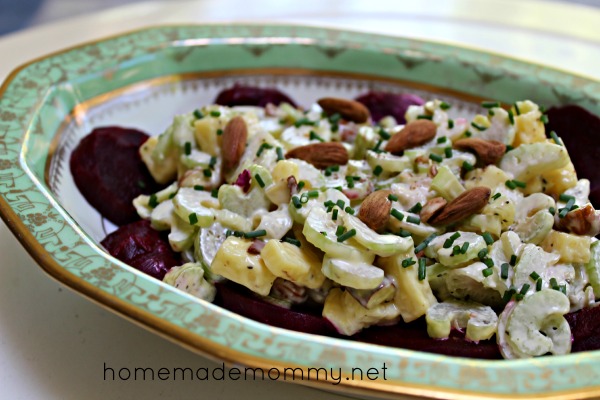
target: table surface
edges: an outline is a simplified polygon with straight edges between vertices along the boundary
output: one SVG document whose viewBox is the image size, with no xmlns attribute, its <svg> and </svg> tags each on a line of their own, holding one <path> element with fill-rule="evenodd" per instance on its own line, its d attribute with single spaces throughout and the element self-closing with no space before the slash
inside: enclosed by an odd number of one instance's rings
<svg viewBox="0 0 600 400">
<path fill-rule="evenodd" d="M 506 54 L 600 79 L 600 9 L 540 1 L 494 0 L 432 0 L 421 2 L 380 1 L 376 0 L 335 2 L 307 0 L 288 4 L 279 0 L 253 1 L 250 8 L 244 0 L 206 0 L 138 3 L 61 21 L 0 37 L 0 82 L 15 67 L 38 56 L 82 42 L 149 25 L 181 23 L 226 22 L 266 22 L 271 21 L 345 28 L 461 44 Z M 208 397 L 215 399 L 230 399 L 242 392 L 249 399 L 280 399 L 283 394 L 289 400 L 317 396 L 324 399 L 340 399 L 345 397 L 287 383 L 250 381 L 104 381 L 104 368 L 167 367 L 213 368 L 220 364 L 203 358 L 141 328 L 96 305 L 48 277 L 33 261 L 4 224 L 0 222 L 0 386 L 4 397 L 14 399 L 69 399 L 142 398 L 146 399 Z"/>
</svg>

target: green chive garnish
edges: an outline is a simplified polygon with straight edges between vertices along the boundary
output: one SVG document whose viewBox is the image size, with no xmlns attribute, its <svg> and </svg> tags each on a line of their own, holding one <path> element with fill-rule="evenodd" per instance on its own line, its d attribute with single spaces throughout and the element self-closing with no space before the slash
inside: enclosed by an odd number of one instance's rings
<svg viewBox="0 0 600 400">
<path fill-rule="evenodd" d="M 497 200 L 500 196 L 501 198 L 501 193 L 497 193 L 493 195 L 492 198 L 493 200 Z"/>
<path fill-rule="evenodd" d="M 565 295 L 567 294 L 566 288 L 566 284 L 561 285 L 559 286 L 559 290 Z"/>
<path fill-rule="evenodd" d="M 218 128 L 216 132 L 217 136 L 221 136 L 223 133 L 223 129 Z"/>
<path fill-rule="evenodd" d="M 391 136 L 385 129 L 381 128 L 380 128 L 378 132 L 382 139 L 387 140 L 391 138 Z"/>
<path fill-rule="evenodd" d="M 265 187 L 265 184 L 263 180 L 259 174 L 257 174 L 259 173 L 255 174 L 255 178 L 260 187 L 263 188 Z"/>
<path fill-rule="evenodd" d="M 420 202 L 417 202 L 414 206 L 409 209 L 408 212 L 417 214 L 418 212 L 419 214 L 422 209 L 422 206 Z"/>
<path fill-rule="evenodd" d="M 276 149 L 277 159 L 279 161 L 284 159 L 283 150 L 281 147 L 277 147 Z"/>
<path fill-rule="evenodd" d="M 519 108 L 516 102 L 513 105 L 513 106 L 515 109 L 517 115 L 520 115 L 521 113 Z"/>
<path fill-rule="evenodd" d="M 493 238 L 489 232 L 484 232 L 483 234 L 482 232 L 482 237 L 483 237 L 487 245 L 490 245 L 494 243 L 494 239 Z"/>
<path fill-rule="evenodd" d="M 474 168 L 474 166 L 468 162 L 466 161 L 464 161 L 462 165 L 462 168 L 466 171 L 472 171 Z"/>
<path fill-rule="evenodd" d="M 203 175 L 206 177 L 211 177 L 212 175 L 212 171 L 209 169 L 204 169 L 203 171 Z"/>
<path fill-rule="evenodd" d="M 536 291 L 540 291 L 542 290 L 543 280 L 541 278 L 536 281 Z"/>
<path fill-rule="evenodd" d="M 196 213 L 190 213 L 188 217 L 190 225 L 195 225 L 198 221 L 198 219 Z"/>
<path fill-rule="evenodd" d="M 574 199 L 574 196 L 569 195 L 565 193 L 561 193 L 559 197 L 559 200 L 566 202 L 567 202 L 572 199 Z"/>
<path fill-rule="evenodd" d="M 446 239 L 443 245 L 443 248 L 449 248 L 453 246 L 454 241 L 460 237 L 460 233 L 458 232 L 456 232 Z"/>
<path fill-rule="evenodd" d="M 405 268 L 409 267 L 410 266 L 415 264 L 416 262 L 411 258 L 413 257 L 409 257 L 409 258 L 404 259 L 401 264 L 402 267 Z"/>
<path fill-rule="evenodd" d="M 156 194 L 151 194 L 149 198 L 148 203 L 149 207 L 154 208 L 159 204 Z"/>
<path fill-rule="evenodd" d="M 481 260 L 485 259 L 488 253 L 488 251 L 486 247 L 478 252 L 478 258 Z"/>
<path fill-rule="evenodd" d="M 560 139 L 555 131 L 551 131 L 550 134 L 551 137 L 557 145 L 563 145 L 562 140 Z"/>
<path fill-rule="evenodd" d="M 467 130 L 465 133 L 466 138 L 467 137 L 471 137 L 472 135 L 472 133 L 471 132 Z"/>
<path fill-rule="evenodd" d="M 398 197 L 397 196 L 393 194 L 389 194 L 388 196 L 388 200 L 393 201 L 397 201 L 398 199 Z"/>
<path fill-rule="evenodd" d="M 436 162 L 440 162 L 443 161 L 443 157 L 442 157 L 439 155 L 432 153 L 429 156 L 430 159 Z"/>
<path fill-rule="evenodd" d="M 517 256 L 513 254 L 513 256 L 512 254 L 509 262 L 511 266 L 515 266 L 517 262 Z"/>
<path fill-rule="evenodd" d="M 451 147 L 446 147 L 444 150 L 446 158 L 451 158 L 453 156 L 453 152 Z"/>
<path fill-rule="evenodd" d="M 548 210 L 551 215 L 555 215 L 556 211 L 557 210 L 553 207 L 550 207 Z"/>
<path fill-rule="evenodd" d="M 293 196 L 292 198 L 292 202 L 296 209 L 298 209 L 302 207 L 302 203 L 301 203 L 299 198 L 297 196 Z"/>
<path fill-rule="evenodd" d="M 553 289 L 557 290 L 558 286 L 558 282 L 557 282 L 556 278 L 552 277 L 554 278 L 551 278 L 549 284 L 550 282 L 550 287 Z"/>
<path fill-rule="evenodd" d="M 505 185 L 509 188 L 514 190 L 517 187 L 513 180 L 507 180 L 505 183 Z"/>
<path fill-rule="evenodd" d="M 494 269 L 490 267 L 482 270 L 482 273 L 484 277 L 488 277 L 493 274 Z"/>
<path fill-rule="evenodd" d="M 398 235 L 405 238 L 408 237 L 410 237 L 412 235 L 410 231 L 403 229 L 401 229 Z"/>
<path fill-rule="evenodd" d="M 209 163 L 209 167 L 212 169 L 214 169 L 214 167 L 217 161 L 217 158 L 214 156 L 213 155 L 210 159 Z"/>
<path fill-rule="evenodd" d="M 432 116 L 430 115 L 420 115 L 416 117 L 418 118 L 416 119 L 421 119 L 432 120 Z"/>
<path fill-rule="evenodd" d="M 498 108 L 501 106 L 499 102 L 483 101 L 481 104 L 482 107 L 487 109 L 494 108 Z"/>
<path fill-rule="evenodd" d="M 410 223 L 417 224 L 415 225 L 420 225 L 421 221 L 419 217 L 418 216 L 414 216 L 410 215 L 408 217 L 407 215 L 406 221 Z"/>
<path fill-rule="evenodd" d="M 192 151 L 192 146 L 191 142 L 185 142 L 184 147 L 184 151 L 185 155 L 190 155 Z"/>
<path fill-rule="evenodd" d="M 355 212 L 354 209 L 349 206 L 348 205 L 345 209 L 345 211 L 349 214 L 354 215 Z"/>
<path fill-rule="evenodd" d="M 541 118 L 540 116 L 540 120 L 544 125 L 548 124 L 549 120 L 547 115 L 546 114 L 542 114 Z"/>
<path fill-rule="evenodd" d="M 305 194 L 309 197 L 307 198 L 315 198 L 319 196 L 319 192 L 317 190 L 313 190 L 308 192 Z"/>
<path fill-rule="evenodd" d="M 379 165 L 378 165 L 374 168 L 373 173 L 376 176 L 378 176 L 383 172 L 383 168 Z"/>
<path fill-rule="evenodd" d="M 221 113 L 218 111 L 211 111 L 210 114 L 213 117 L 220 117 Z"/>
<path fill-rule="evenodd" d="M 525 295 L 529 289 L 530 287 L 531 286 L 527 283 L 524 283 L 519 293 L 523 295 Z"/>
<path fill-rule="evenodd" d="M 508 110 L 508 118 L 511 125 L 514 125 L 515 121 L 514 120 L 514 116 L 511 110 Z"/>
<path fill-rule="evenodd" d="M 537 281 L 540 277 L 538 273 L 534 271 L 529 275 L 530 277 L 533 281 Z"/>
<path fill-rule="evenodd" d="M 347 232 L 339 236 L 337 239 L 338 242 L 343 242 L 348 239 L 356 235 L 356 230 L 354 229 L 352 229 Z"/>
<path fill-rule="evenodd" d="M 517 301 L 521 301 L 524 297 L 524 294 L 518 293 L 517 293 L 515 297 L 515 298 Z"/>
<path fill-rule="evenodd" d="M 482 125 L 476 124 L 475 122 L 471 122 L 471 126 L 472 126 L 476 129 L 480 131 L 483 131 L 487 129 L 488 128 Z"/>
<path fill-rule="evenodd" d="M 508 279 L 508 275 L 509 265 L 508 263 L 503 263 L 501 266 L 501 272 L 500 277 L 503 279 Z"/>
<path fill-rule="evenodd" d="M 309 135 L 309 139 L 312 140 L 317 140 L 321 142 L 324 142 L 324 139 L 315 132 L 311 130 Z"/>
<path fill-rule="evenodd" d="M 211 190 L 211 197 L 216 198 L 218 198 L 218 189 L 216 188 Z"/>
<path fill-rule="evenodd" d="M 391 211 L 391 215 L 400 221 L 402 221 L 404 218 L 404 214 L 402 213 L 398 210 L 394 208 Z"/>
<path fill-rule="evenodd" d="M 259 237 L 264 236 L 267 234 L 266 230 L 262 229 L 258 230 L 257 230 L 244 233 L 244 237 L 247 238 L 255 238 Z"/>
<path fill-rule="evenodd" d="M 337 227 L 336 232 L 336 236 L 338 236 L 338 237 L 344 233 L 345 231 L 345 227 L 341 225 Z"/>
<path fill-rule="evenodd" d="M 380 139 L 380 141 L 379 139 L 375 146 L 372 150 L 373 151 L 377 153 L 381 152 L 380 147 L 383 142 L 384 141 Z"/>
<path fill-rule="evenodd" d="M 297 188 L 299 191 L 302 190 L 305 185 L 305 182 L 304 181 L 300 181 L 299 183 L 298 181 Z"/>
<path fill-rule="evenodd" d="M 305 204 L 307 203 L 309 199 L 307 195 L 305 194 L 307 193 L 304 193 L 300 196 L 300 200 L 301 204 Z"/>
<path fill-rule="evenodd" d="M 272 146 L 270 144 L 266 143 L 262 143 L 258 150 L 256 154 L 257 157 L 260 157 L 262 153 L 265 149 L 272 149 Z"/>
<path fill-rule="evenodd" d="M 508 303 L 511 299 L 514 293 L 510 290 L 506 290 L 503 296 L 503 301 L 506 303 Z"/>
<path fill-rule="evenodd" d="M 301 242 L 298 240 L 291 238 L 286 237 L 282 239 L 284 240 L 282 241 L 289 243 L 298 247 L 301 247 Z"/>
<path fill-rule="evenodd" d="M 461 248 L 460 253 L 462 254 L 466 254 L 467 251 L 469 247 L 470 243 L 468 242 L 464 242 Z"/>
<path fill-rule="evenodd" d="M 193 114 L 196 119 L 201 119 L 205 116 L 201 113 L 201 111 L 197 109 L 195 110 L 194 110 Z"/>
<path fill-rule="evenodd" d="M 451 108 L 451 105 L 448 103 L 444 101 L 442 101 L 439 106 L 441 110 L 447 110 Z"/>
<path fill-rule="evenodd" d="M 447 141 L 447 137 L 446 136 L 442 136 L 437 139 L 437 143 L 440 144 L 445 143 Z"/>
<path fill-rule="evenodd" d="M 343 200 L 339 199 L 335 204 L 341 209 L 344 209 L 345 206 L 345 202 Z"/>
<path fill-rule="evenodd" d="M 419 258 L 418 267 L 418 279 L 420 280 L 424 280 L 426 277 L 426 259 L 424 258 Z"/>
<path fill-rule="evenodd" d="M 493 267 L 494 264 L 492 259 L 491 258 L 487 258 L 482 261 L 486 266 L 490 267 L 489 268 Z"/>
<path fill-rule="evenodd" d="M 461 249 L 459 245 L 455 245 L 453 248 L 452 254 L 453 256 L 456 255 L 460 254 Z"/>
<path fill-rule="evenodd" d="M 311 121 L 311 120 L 305 117 L 298 119 L 294 124 L 295 127 L 299 127 L 303 125 L 313 126 L 316 124 L 315 121 Z"/>
<path fill-rule="evenodd" d="M 512 181 L 516 187 L 525 188 L 526 188 L 526 183 L 521 181 L 516 180 L 512 180 Z"/>
<path fill-rule="evenodd" d="M 451 119 L 449 119 L 447 125 L 448 129 L 453 129 L 454 127 L 454 121 Z"/>
<path fill-rule="evenodd" d="M 336 208 L 337 209 L 333 209 L 332 216 L 332 220 L 337 220 L 338 214 L 338 209 Z"/>
</svg>

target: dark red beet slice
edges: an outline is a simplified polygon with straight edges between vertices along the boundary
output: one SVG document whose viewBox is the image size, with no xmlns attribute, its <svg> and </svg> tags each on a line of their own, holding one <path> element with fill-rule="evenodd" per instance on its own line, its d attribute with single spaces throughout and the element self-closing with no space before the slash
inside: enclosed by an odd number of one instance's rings
<svg viewBox="0 0 600 400">
<path fill-rule="evenodd" d="M 178 254 L 172 251 L 165 236 L 152 228 L 149 221 L 141 220 L 120 227 L 120 228 L 106 237 L 101 243 L 108 251 L 111 255 L 133 267 L 151 276 L 161 280 L 170 268 L 182 264 Z"/>
<path fill-rule="evenodd" d="M 586 308 L 574 313 L 569 314 L 565 316 L 570 326 L 573 337 L 572 352 L 576 352 L 600 349 L 600 307 L 595 307 L 593 308 Z"/>
<path fill-rule="evenodd" d="M 265 107 L 269 103 L 276 105 L 284 102 L 295 106 L 296 104 L 289 96 L 277 89 L 273 88 L 263 88 L 238 84 L 236 84 L 232 87 L 224 90 L 219 93 L 215 101 L 216 104 L 227 106 L 237 106 L 244 105 Z"/>
<path fill-rule="evenodd" d="M 600 170 L 597 165 L 597 162 L 600 158 L 600 118 L 581 107 L 576 105 L 567 105 L 559 107 L 552 107 L 547 113 L 549 120 L 546 130 L 548 132 L 554 131 L 561 137 L 570 153 L 572 161 L 579 177 L 589 179 L 591 184 L 590 200 L 596 209 L 600 208 Z"/>
<path fill-rule="evenodd" d="M 421 105 L 426 102 L 418 96 L 411 94 L 397 94 L 385 92 L 373 91 L 369 91 L 369 92 L 356 98 L 355 100 L 365 105 L 369 110 L 373 121 L 376 122 L 387 116 L 393 116 L 399 124 L 404 124 L 406 121 L 404 117 L 407 109 L 410 105 Z"/>
<path fill-rule="evenodd" d="M 139 218 L 132 204 L 132 200 L 139 195 L 153 193 L 160 188 L 154 181 L 140 157 L 138 151 L 139 147 L 148 139 L 148 135 L 138 130 L 111 126 L 94 129 L 90 134 L 83 138 L 71 155 L 70 166 L 75 183 L 82 194 L 91 205 L 103 216 L 115 224 L 121 225 L 134 221 Z"/>
</svg>

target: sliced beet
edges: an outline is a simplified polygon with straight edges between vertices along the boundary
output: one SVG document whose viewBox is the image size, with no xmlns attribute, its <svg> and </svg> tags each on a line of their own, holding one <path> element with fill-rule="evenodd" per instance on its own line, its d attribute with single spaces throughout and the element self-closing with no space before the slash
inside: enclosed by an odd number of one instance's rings
<svg viewBox="0 0 600 400">
<path fill-rule="evenodd" d="M 101 243 L 108 251 L 111 255 L 131 266 L 151 276 L 161 280 L 170 268 L 182 264 L 178 254 L 172 250 L 165 236 L 152 228 L 149 221 L 143 220 L 138 221 L 122 226 L 117 230 L 106 237 Z"/>
<path fill-rule="evenodd" d="M 566 105 L 559 107 L 553 107 L 549 109 L 547 113 L 549 121 L 546 127 L 547 132 L 555 131 L 562 140 L 569 151 L 574 166 L 579 178 L 586 178 L 590 180 L 591 185 L 590 200 L 596 209 L 600 208 L 600 170 L 597 166 L 597 162 L 600 158 L 600 118 L 581 107 L 576 105 Z"/>
<path fill-rule="evenodd" d="M 286 94 L 275 88 L 263 88 L 238 84 L 235 84 L 232 88 L 225 89 L 218 94 L 215 100 L 215 103 L 221 105 L 230 107 L 243 105 L 265 107 L 268 103 L 278 105 L 284 102 L 296 107 L 296 103 Z"/>
<path fill-rule="evenodd" d="M 418 96 L 411 94 L 396 94 L 387 92 L 375 91 L 370 91 L 365 94 L 358 96 L 355 100 L 366 106 L 369 110 L 372 118 L 374 122 L 378 122 L 383 118 L 387 116 L 393 116 L 399 124 L 404 124 L 406 121 L 404 116 L 407 110 L 410 105 L 422 105 L 426 102 Z"/>
<path fill-rule="evenodd" d="M 576 352 L 600 349 L 600 307 L 595 307 L 591 308 L 585 308 L 577 312 L 568 314 L 565 317 L 569 324 L 570 325 L 573 338 L 572 352 Z"/>
<path fill-rule="evenodd" d="M 134 221 L 139 218 L 132 203 L 133 199 L 141 194 L 149 194 L 157 191 L 160 187 L 153 179 L 139 155 L 139 147 L 150 137 L 139 130 L 110 126 L 95 129 L 82 139 L 71 155 L 70 168 L 76 185 L 85 198 L 101 215 L 117 225 L 122 225 Z"/>
</svg>

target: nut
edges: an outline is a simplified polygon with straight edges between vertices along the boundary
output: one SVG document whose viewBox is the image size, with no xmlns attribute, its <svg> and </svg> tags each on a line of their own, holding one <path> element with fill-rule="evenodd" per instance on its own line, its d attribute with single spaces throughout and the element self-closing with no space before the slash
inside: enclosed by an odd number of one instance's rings
<svg viewBox="0 0 600 400">
<path fill-rule="evenodd" d="M 570 232 L 578 235 L 597 236 L 600 232 L 600 214 L 597 213 L 591 204 L 586 204 L 585 206 L 574 210 L 567 213 L 565 217 L 561 218 L 556 216 L 554 225 L 555 229 L 566 232 Z"/>
<path fill-rule="evenodd" d="M 336 165 L 344 165 L 348 163 L 349 157 L 347 150 L 341 143 L 335 142 L 325 142 L 321 143 L 316 143 L 303 146 L 297 147 L 287 152 L 285 156 L 287 158 L 294 158 L 306 161 L 318 168 L 321 169 Z"/>
<path fill-rule="evenodd" d="M 390 213 L 392 204 L 388 197 L 392 192 L 389 190 L 378 190 L 368 195 L 362 203 L 359 211 L 358 218 L 370 228 L 377 232 L 383 231 L 390 217 Z"/>
<path fill-rule="evenodd" d="M 447 205 L 447 201 L 441 197 L 436 197 L 427 201 L 421 210 L 420 215 L 421 221 L 426 223 L 442 211 L 443 208 Z"/>
<path fill-rule="evenodd" d="M 453 143 L 453 147 L 460 150 L 466 150 L 474 152 L 477 156 L 481 164 L 486 165 L 495 164 L 500 161 L 500 160 L 506 151 L 506 146 L 502 142 L 491 140 L 486 140 L 478 138 L 464 138 Z"/>
<path fill-rule="evenodd" d="M 490 189 L 486 187 L 475 187 L 464 192 L 445 206 L 440 213 L 429 220 L 430 223 L 434 225 L 448 225 L 459 221 L 481 211 L 487 204 L 491 193 Z"/>
<path fill-rule="evenodd" d="M 437 125 L 429 120 L 423 119 L 411 122 L 404 126 L 402 130 L 391 137 L 386 145 L 385 150 L 394 154 L 399 154 L 408 149 L 420 146 L 430 141 L 435 137 L 437 129 Z"/>
<path fill-rule="evenodd" d="M 241 116 L 236 116 L 227 123 L 223 132 L 221 146 L 222 152 L 223 172 L 228 173 L 232 171 L 237 167 L 242 156 L 246 148 L 247 134 L 248 136 L 247 126 L 244 120 Z"/>
<path fill-rule="evenodd" d="M 340 114 L 343 119 L 357 123 L 364 123 L 369 119 L 370 113 L 367 107 L 356 101 L 339 98 L 327 97 L 319 99 L 318 103 L 327 115 Z"/>
</svg>

